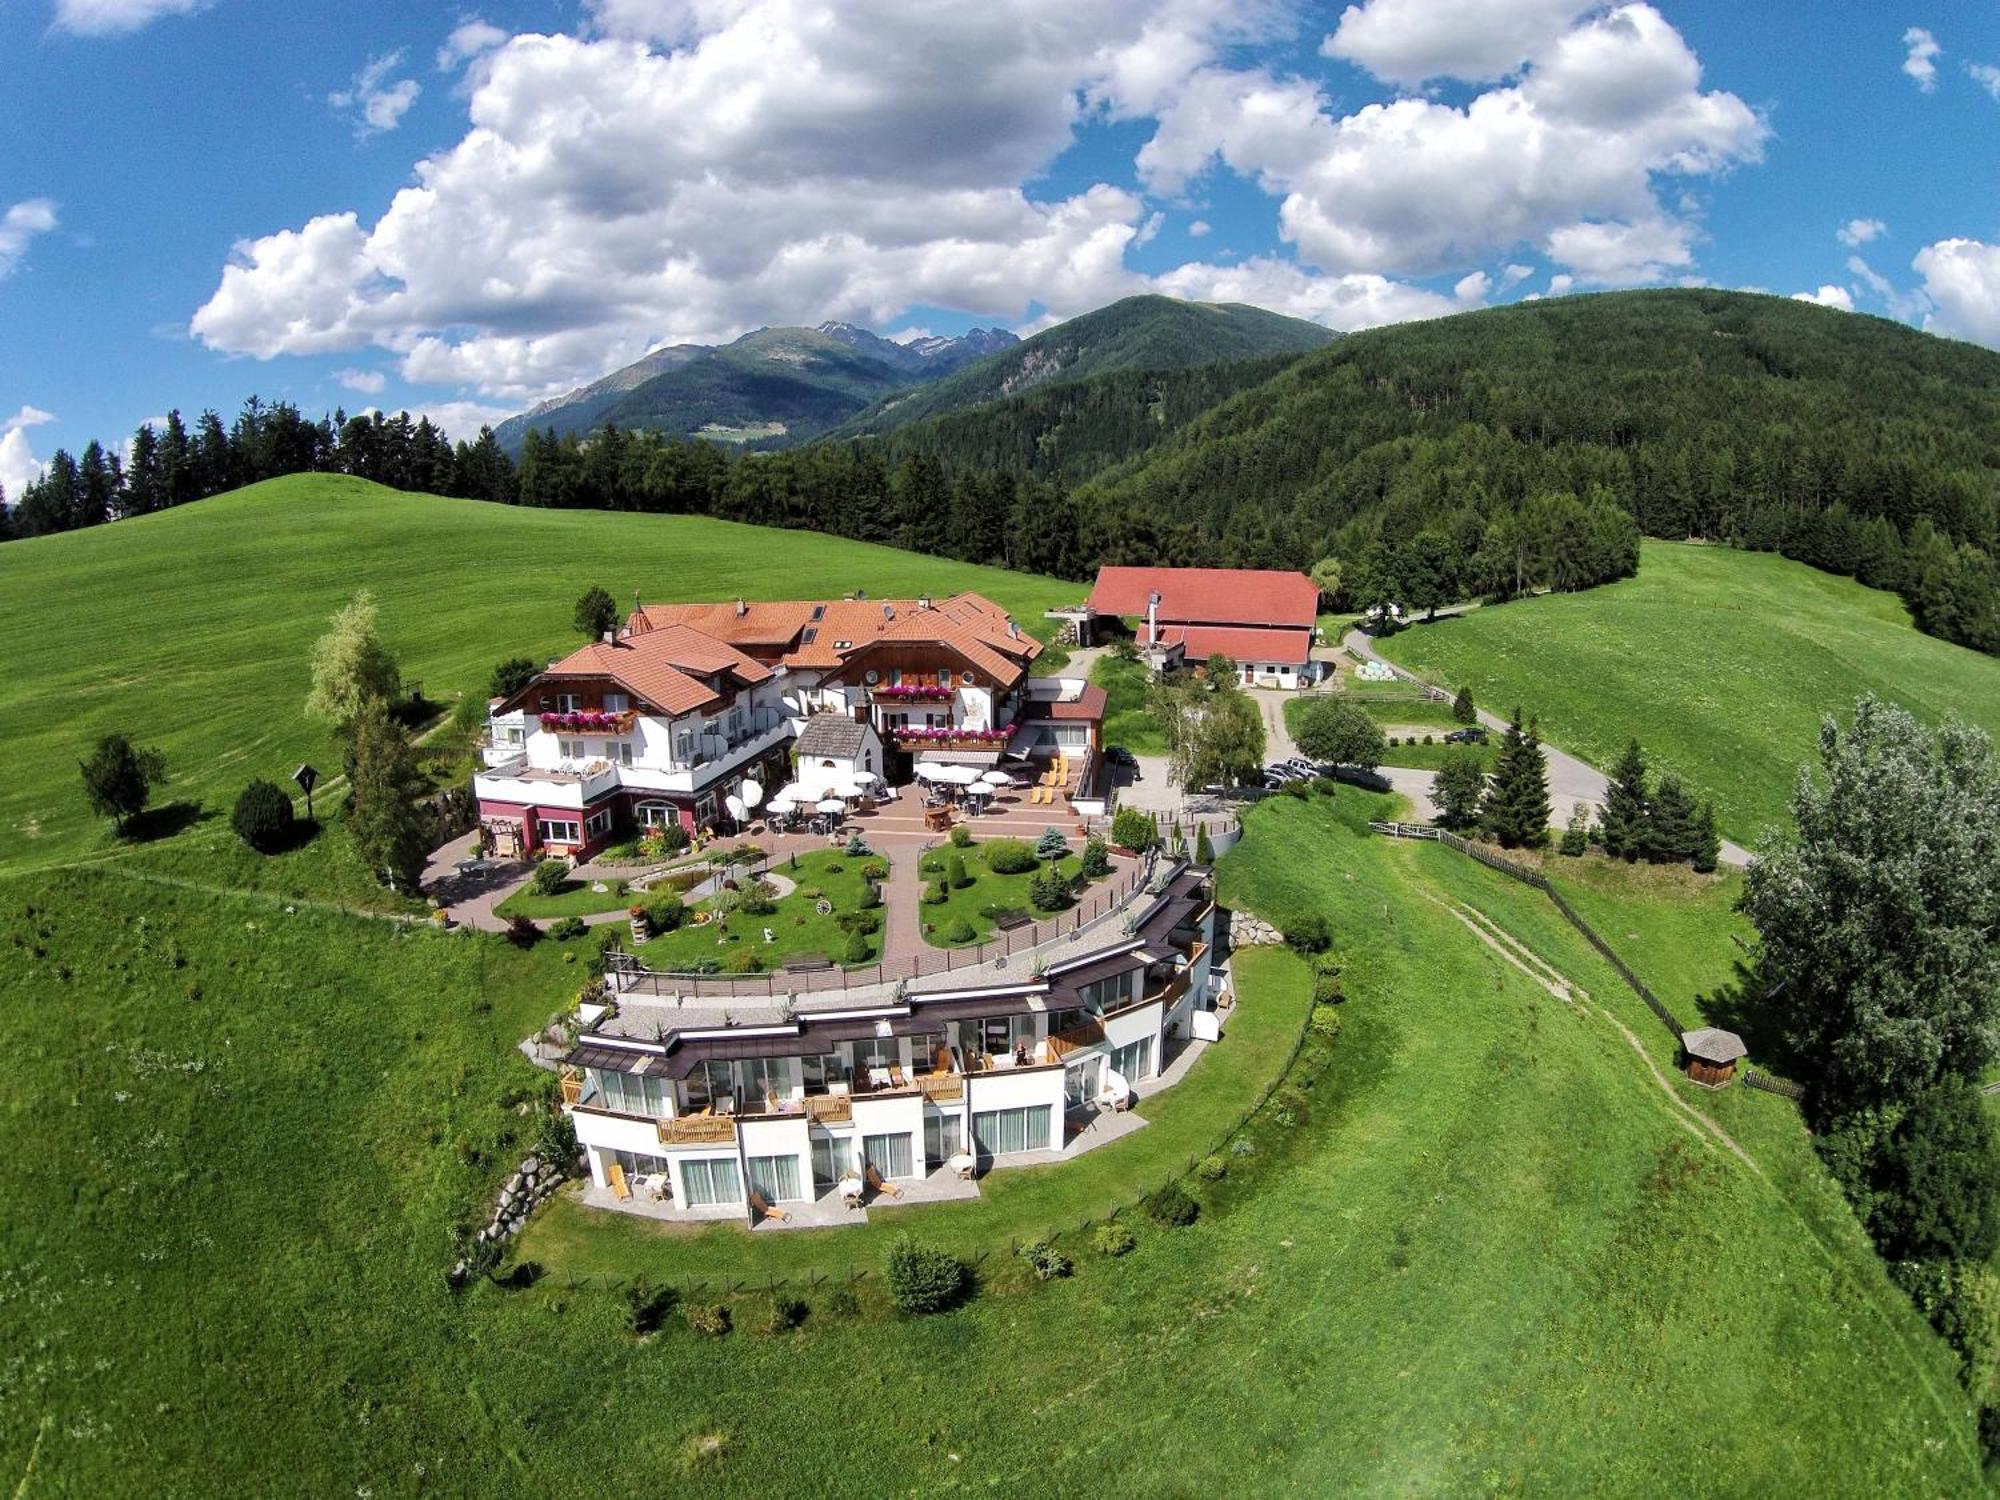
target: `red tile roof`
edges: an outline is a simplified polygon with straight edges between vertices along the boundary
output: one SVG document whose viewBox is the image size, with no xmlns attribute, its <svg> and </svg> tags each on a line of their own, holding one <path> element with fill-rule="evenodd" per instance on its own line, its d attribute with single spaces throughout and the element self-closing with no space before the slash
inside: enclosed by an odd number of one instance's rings
<svg viewBox="0 0 2000 1500">
<path fill-rule="evenodd" d="M 1311 629 L 1163 625 L 1161 631 L 1163 644 L 1184 644 L 1188 661 L 1191 665 L 1219 652 L 1239 663 L 1254 662 L 1303 664 L 1309 660 L 1312 635 Z"/>
<path fill-rule="evenodd" d="M 1192 624 L 1311 627 L 1317 617 L 1318 589 L 1307 576 L 1293 571 L 1205 568 L 1100 567 L 1087 607 L 1099 615 L 1144 616 L 1150 593 L 1161 594 L 1159 620 Z"/>
<path fill-rule="evenodd" d="M 788 666 L 827 670 L 838 668 L 849 655 L 873 644 L 892 641 L 946 644 L 1004 686 L 1018 679 L 1042 648 L 1033 638 L 1014 629 L 1005 609 L 975 593 L 967 592 L 922 605 L 916 600 L 845 599 L 822 601 L 743 602 L 641 605 L 634 613 L 629 627 L 635 640 L 669 625 L 687 625 L 725 642 L 775 655 Z"/>
<path fill-rule="evenodd" d="M 614 644 L 592 642 L 550 667 L 538 681 L 576 677 L 607 677 L 620 683 L 638 702 L 677 716 L 706 706 L 722 696 L 706 679 L 723 677 L 735 686 L 748 686 L 770 679 L 770 669 L 727 643 L 685 625 L 673 624 L 620 639 Z"/>
</svg>

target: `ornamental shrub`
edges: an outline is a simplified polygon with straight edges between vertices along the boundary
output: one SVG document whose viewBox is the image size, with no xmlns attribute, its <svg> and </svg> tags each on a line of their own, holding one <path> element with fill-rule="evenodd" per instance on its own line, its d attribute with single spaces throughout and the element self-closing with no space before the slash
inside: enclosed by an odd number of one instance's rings
<svg viewBox="0 0 2000 1500">
<path fill-rule="evenodd" d="M 1305 801 L 1312 793 L 1310 786 L 1303 780 L 1294 779 L 1284 782 L 1280 790 L 1282 795 Z"/>
<path fill-rule="evenodd" d="M 1067 840 L 1060 830 L 1048 826 L 1040 837 L 1035 849 L 1036 857 L 1045 861 L 1061 859 L 1069 853 Z"/>
<path fill-rule="evenodd" d="M 904 1233 L 893 1242 L 885 1259 L 885 1280 L 892 1302 L 904 1313 L 921 1315 L 939 1312 L 953 1305 L 964 1294 L 968 1275 L 963 1263 L 949 1253 L 923 1245 Z"/>
<path fill-rule="evenodd" d="M 1086 840 L 1081 859 L 1081 873 L 1087 878 L 1094 880 L 1103 878 L 1110 873 L 1111 867 L 1107 844 L 1102 837 L 1093 835 Z"/>
<path fill-rule="evenodd" d="M 1331 933 L 1325 917 L 1317 913 L 1306 913 L 1294 919 L 1283 931 L 1286 944 L 1302 955 L 1311 955 L 1323 952 L 1331 945 Z"/>
<path fill-rule="evenodd" d="M 1205 823 L 1198 825 L 1194 856 L 1195 863 L 1206 867 L 1213 865 L 1215 858 L 1209 834 Z"/>
<path fill-rule="evenodd" d="M 1113 844 L 1135 852 L 1143 852 L 1157 842 L 1157 830 L 1153 818 L 1141 809 L 1127 806 L 1119 808 L 1113 818 L 1111 837 Z"/>
<path fill-rule="evenodd" d="M 1314 1033 L 1330 1040 L 1338 1035 L 1341 1027 L 1341 1016 L 1335 1005 L 1322 1003 L 1314 1005 L 1310 1014 L 1309 1026 Z"/>
<path fill-rule="evenodd" d="M 971 943 L 976 938 L 976 932 L 967 919 L 961 916 L 953 919 L 944 927 L 943 936 L 946 941 L 955 944 Z"/>
<path fill-rule="evenodd" d="M 686 913 L 685 903 L 677 892 L 669 890 L 662 892 L 651 892 L 643 907 L 646 920 L 652 932 L 656 935 L 676 930 L 683 925 Z"/>
<path fill-rule="evenodd" d="M 1016 839 L 997 839 L 989 842 L 985 847 L 986 863 L 995 874 L 1017 874 L 1034 870 L 1038 863 L 1035 851 L 1024 841 Z"/>
<path fill-rule="evenodd" d="M 1220 1154 L 1211 1154 L 1201 1159 L 1196 1168 L 1196 1172 L 1203 1180 L 1211 1182 L 1220 1180 L 1228 1174 L 1228 1163 Z"/>
<path fill-rule="evenodd" d="M 731 950 L 722 961 L 722 972 L 734 974 L 760 973 L 765 967 L 761 954 L 754 948 L 740 944 Z"/>
<path fill-rule="evenodd" d="M 964 858 L 955 852 L 948 858 L 946 866 L 946 880 L 953 889 L 964 889 L 973 882 L 967 871 Z"/>
<path fill-rule="evenodd" d="M 889 874 L 889 867 L 886 862 L 878 860 L 872 860 L 860 867 L 859 873 L 865 881 L 878 883 L 887 879 Z"/>
<path fill-rule="evenodd" d="M 949 838 L 950 842 L 954 847 L 963 849 L 970 846 L 974 840 L 971 831 L 967 825 L 960 824 L 953 827 L 950 831 Z"/>
<path fill-rule="evenodd" d="M 290 796 L 269 780 L 257 779 L 247 785 L 236 801 L 232 816 L 232 826 L 237 835 L 249 846 L 262 853 L 274 853 L 288 846 L 294 835 L 295 819 Z"/>
<path fill-rule="evenodd" d="M 1071 903 L 1070 881 L 1057 866 L 1052 864 L 1041 869 L 1030 882 L 1030 899 L 1033 906 L 1042 912 L 1052 912 L 1064 909 Z"/>
<path fill-rule="evenodd" d="M 527 949 L 532 947 L 540 940 L 542 933 L 533 920 L 523 915 L 516 915 L 510 919 L 505 934 L 507 941 L 518 948 Z"/>
<path fill-rule="evenodd" d="M 927 883 L 922 899 L 925 904 L 938 905 L 944 904 L 948 898 L 948 891 L 944 880 L 936 879 Z"/>
<path fill-rule="evenodd" d="M 775 1334 L 789 1331 L 798 1327 L 804 1322 L 808 1311 L 807 1304 L 799 1298 L 783 1295 L 774 1297 L 769 1317 L 765 1325 L 765 1332 Z"/>
<path fill-rule="evenodd" d="M 536 895 L 552 896 L 558 893 L 569 877 L 570 870 L 567 862 L 560 859 L 546 859 L 538 863 L 531 880 L 531 888 Z"/>
<path fill-rule="evenodd" d="M 867 935 L 864 931 L 856 930 L 849 934 L 842 955 L 843 963 L 850 966 L 866 964 L 871 960 L 872 954 Z"/>
<path fill-rule="evenodd" d="M 656 1286 L 642 1275 L 637 1277 L 624 1289 L 627 1328 L 633 1335 L 641 1337 L 655 1332 L 678 1301 L 678 1294 L 673 1288 Z"/>
<path fill-rule="evenodd" d="M 859 909 L 868 910 L 881 907 L 883 900 L 880 887 L 873 879 L 864 879 L 858 901 Z"/>
<path fill-rule="evenodd" d="M 1128 1253 L 1134 1248 L 1136 1241 L 1133 1232 L 1121 1222 L 1113 1221 L 1098 1226 L 1092 1233 L 1091 1246 L 1096 1253 L 1109 1257 L 1117 1257 Z"/>
<path fill-rule="evenodd" d="M 580 916 L 572 915 L 561 918 L 552 924 L 547 934 L 552 939 L 560 942 L 573 941 L 584 936 L 587 931 L 587 926 Z"/>
<path fill-rule="evenodd" d="M 685 1311 L 685 1319 L 690 1329 L 697 1335 L 714 1338 L 726 1336 L 731 1330 L 731 1316 L 728 1308 L 718 1304 L 690 1304 Z"/>
<path fill-rule="evenodd" d="M 827 1313 L 835 1317 L 850 1318 L 858 1316 L 861 1310 L 859 1299 L 851 1287 L 841 1286 L 836 1288 L 828 1295 L 825 1306 Z"/>
<path fill-rule="evenodd" d="M 1046 1241 L 1038 1240 L 1021 1245 L 1017 1253 L 1029 1264 L 1037 1279 L 1045 1281 L 1069 1276 L 1073 1269 L 1073 1261 Z"/>
<path fill-rule="evenodd" d="M 1145 1212 L 1157 1223 L 1166 1227 L 1184 1227 L 1193 1223 L 1199 1214 L 1199 1205 L 1178 1180 L 1171 1180 L 1144 1200 Z"/>
</svg>

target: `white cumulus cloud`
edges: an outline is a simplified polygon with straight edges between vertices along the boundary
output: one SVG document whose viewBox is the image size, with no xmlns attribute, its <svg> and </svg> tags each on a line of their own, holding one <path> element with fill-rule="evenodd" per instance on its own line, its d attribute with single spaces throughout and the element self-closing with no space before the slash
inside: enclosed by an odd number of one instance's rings
<svg viewBox="0 0 2000 1500">
<path fill-rule="evenodd" d="M 1935 91 L 1937 84 L 1937 69 L 1935 60 L 1943 50 L 1929 30 L 1913 26 L 1906 30 L 1902 39 L 1906 52 L 1901 71 L 1915 82 L 1921 91 L 1927 93 Z"/>
<path fill-rule="evenodd" d="M 1803 291 L 1792 294 L 1792 299 L 1849 312 L 1854 309 L 1852 294 L 1846 288 L 1833 284 L 1823 284 L 1814 291 Z"/>
<path fill-rule="evenodd" d="M 0 215 L 0 279 L 4 278 L 14 270 L 26 253 L 29 245 L 36 236 L 54 229 L 58 221 L 55 203 L 45 197 L 17 202 Z"/>
<path fill-rule="evenodd" d="M 338 384 L 347 390 L 366 395 L 378 395 L 386 388 L 387 376 L 382 371 L 353 368 L 346 368 L 336 372 L 334 377 Z"/>
<path fill-rule="evenodd" d="M 2000 66 L 1984 63 L 1967 63 L 1966 72 L 1996 100 L 2000 100 Z"/>
<path fill-rule="evenodd" d="M 81 36 L 108 36 L 134 32 L 162 17 L 191 14 L 207 8 L 212 0 L 57 0 L 54 23 L 57 28 Z"/>
<path fill-rule="evenodd" d="M 353 119 L 358 133 L 364 135 L 394 131 L 422 91 L 416 79 L 391 77 L 403 64 L 406 50 L 399 48 L 369 59 L 347 87 L 329 94 L 327 102 L 331 107 Z"/>
<path fill-rule="evenodd" d="M 40 476 L 45 466 L 34 454 L 27 434 L 29 428 L 56 420 L 52 413 L 24 404 L 15 414 L 0 419 L 0 486 L 9 504 L 17 504 L 27 486 Z"/>
<path fill-rule="evenodd" d="M 439 72 L 451 72 L 467 62 L 499 47 L 508 40 L 509 35 L 505 30 L 482 19 L 473 18 L 462 21 L 451 33 L 435 55 L 435 66 Z"/>
<path fill-rule="evenodd" d="M 1858 247 L 1872 242 L 1882 236 L 1887 230 L 1887 224 L 1880 219 L 1868 218 L 1856 218 L 1845 222 L 1836 232 L 1836 238 L 1841 244 L 1851 247 Z"/>
<path fill-rule="evenodd" d="M 1445 77 L 1488 83 L 1511 75 L 1581 15 L 1595 8 L 1594 0 L 1367 0 L 1345 8 L 1335 31 L 1322 43 L 1322 53 L 1350 61 L 1389 83 L 1410 86 Z"/>
<path fill-rule="evenodd" d="M 1927 330 L 2000 349 L 2000 245 L 1955 237 L 1924 247 L 1913 260 L 1913 267 L 1922 278 L 1922 294 L 1931 304 L 1923 322 Z"/>
<path fill-rule="evenodd" d="M 1186 231 L 1189 237 L 1198 239 L 1206 237 L 1211 231 L 1212 226 L 1206 220 L 1196 219 L 1188 224 Z"/>
</svg>

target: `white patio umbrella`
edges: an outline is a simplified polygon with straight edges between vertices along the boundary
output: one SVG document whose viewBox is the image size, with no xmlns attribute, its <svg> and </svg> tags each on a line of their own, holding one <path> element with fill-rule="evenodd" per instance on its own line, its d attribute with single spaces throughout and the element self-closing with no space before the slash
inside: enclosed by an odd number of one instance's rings
<svg viewBox="0 0 2000 1500">
<path fill-rule="evenodd" d="M 816 805 L 817 811 L 824 813 L 836 813 L 845 811 L 845 804 L 841 799 L 831 797 L 820 801 Z"/>
<path fill-rule="evenodd" d="M 740 793 L 741 799 L 747 808 L 756 808 L 764 800 L 764 789 L 760 783 L 747 778 L 742 785 Z"/>
<path fill-rule="evenodd" d="M 740 822 L 744 820 L 747 810 L 744 802 L 738 796 L 730 795 L 725 798 L 724 807 L 731 819 Z"/>
<path fill-rule="evenodd" d="M 805 788 L 801 782 L 795 780 L 784 785 L 775 795 L 775 800 L 783 800 L 795 803 L 810 800 Z"/>
<path fill-rule="evenodd" d="M 960 786 L 973 784 L 980 779 L 980 774 L 968 766 L 945 764 L 938 768 L 938 779 Z"/>
<path fill-rule="evenodd" d="M 918 778 L 924 780 L 936 780 L 945 779 L 941 774 L 946 768 L 939 763 L 927 761 L 919 761 L 913 767 L 913 774 Z"/>
<path fill-rule="evenodd" d="M 1013 779 L 1008 773 L 996 769 L 983 772 L 979 779 L 986 784 L 993 786 L 1000 786 L 1010 784 Z"/>
<path fill-rule="evenodd" d="M 873 784 L 881 779 L 876 774 L 865 770 L 857 770 L 852 773 L 850 778 L 855 784 L 863 786 Z"/>
<path fill-rule="evenodd" d="M 773 814 L 788 814 L 795 810 L 797 804 L 794 800 L 783 797 L 774 797 L 766 806 L 766 811 Z"/>
</svg>

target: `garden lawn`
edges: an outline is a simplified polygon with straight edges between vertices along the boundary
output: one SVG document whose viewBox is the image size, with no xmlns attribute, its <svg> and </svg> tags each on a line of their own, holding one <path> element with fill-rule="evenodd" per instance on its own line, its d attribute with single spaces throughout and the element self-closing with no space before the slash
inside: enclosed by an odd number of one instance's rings
<svg viewBox="0 0 2000 1500">
<path fill-rule="evenodd" d="M 925 890 L 943 875 L 954 851 L 962 857 L 971 882 L 966 888 L 952 888 L 947 881 L 947 898 L 942 904 L 922 903 L 920 917 L 925 941 L 934 947 L 955 948 L 975 945 L 993 937 L 997 924 L 986 908 L 1018 909 L 1037 922 L 1053 915 L 1036 909 L 1030 898 L 1030 887 L 1038 869 L 1016 874 L 994 873 L 986 863 L 985 850 L 995 841 L 975 842 L 959 849 L 947 844 L 924 854 L 922 864 L 936 864 L 936 870 L 922 869 Z M 1081 871 L 1081 855 L 1073 853 L 1056 862 L 1066 877 L 1074 881 Z M 961 942 L 948 941 L 946 934 L 957 919 L 964 919 L 973 934 Z M 1032 849 L 1036 838 L 1023 839 Z"/>
<path fill-rule="evenodd" d="M 1772 1107 L 1770 1139 L 1748 1139 L 1768 1178 L 1697 1142 L 1601 1006 L 1564 1006 L 1501 962 L 1436 902 L 1463 895 L 1541 941 L 1546 899 L 1441 849 L 1366 837 L 1386 801 L 1343 788 L 1334 798 L 1261 803 L 1219 873 L 1225 898 L 1273 918 L 1318 910 L 1340 934 L 1347 1000 L 1327 1071 L 1253 1123 L 1223 1182 L 1195 1184 L 1200 1221 L 1172 1231 L 1131 1215 L 1138 1247 L 1113 1262 L 1065 1234 L 1075 1277 L 1039 1285 L 1004 1250 L 1024 1227 L 1078 1223 L 1207 1145 L 1285 1059 L 1306 1001 L 1304 966 L 1281 952 L 1237 954 L 1239 1005 L 1228 1036 L 1131 1136 L 1065 1165 L 989 1176 L 978 1202 L 873 1211 L 867 1229 L 681 1237 L 561 1205 L 533 1223 L 521 1252 L 547 1273 L 448 1293 L 449 1229 L 481 1212 L 528 1140 L 517 1105 L 549 1084 L 513 1048 L 583 977 L 562 951 L 165 888 L 83 871 L 0 882 L 0 1041 L 11 1061 L 0 1220 L 1 1468 L 31 1495 L 388 1494 L 828 1494 L 1156 1495 L 1375 1492 L 1656 1495 L 1704 1475 L 1730 1491 L 1872 1496 L 1965 1493 L 1980 1483 L 1969 1420 L 1944 1349 L 1883 1275 L 1849 1218 L 1816 1219 L 1801 1194 L 1829 1192 L 1784 1101 L 1729 1090 L 1716 1105 Z M 986 1249 L 973 1301 L 932 1320 L 891 1317 L 871 1273 L 849 1318 L 798 1268 L 878 1261 L 899 1226 L 957 1250 Z M 672 1276 L 734 1316 L 728 1338 L 698 1339 L 675 1313 L 643 1340 L 627 1330 L 625 1297 L 572 1267 Z M 772 1257 L 771 1281 L 809 1304 L 803 1328 L 774 1336 L 745 1254 Z"/>
<path fill-rule="evenodd" d="M 624 880 L 591 881 L 568 879 L 551 895 L 538 894 L 530 884 L 523 886 L 499 904 L 494 910 L 502 917 L 525 916 L 538 919 L 588 915 L 602 912 L 624 910 L 635 898 L 628 894 Z M 600 892 L 591 887 L 601 883 L 607 888 Z"/>
<path fill-rule="evenodd" d="M 1462 745 L 1443 744 L 1440 740 L 1428 745 L 1406 741 L 1385 748 L 1381 764 L 1388 766 L 1435 771 L 1442 766 L 1447 755 L 1454 750 L 1469 750 L 1480 759 L 1485 769 L 1491 771 L 1496 749 L 1494 743 Z"/>
<path fill-rule="evenodd" d="M 1766 826 L 1788 821 L 1788 800 L 1799 765 L 1814 756 L 1821 715 L 1848 712 L 1858 694 L 1870 690 L 1934 723 L 1951 714 L 2000 732 L 2000 661 L 1916 632 L 1896 597 L 1770 554 L 1650 541 L 1643 544 L 1638 577 L 1578 593 L 1539 596 L 1404 630 L 1380 643 L 1381 653 L 1446 685 L 1469 684 L 1481 705 L 1505 714 L 1515 703 L 1539 717 L 1545 738 L 1608 771 L 1630 735 L 1639 737 L 1653 762 L 1681 772 L 1703 796 L 1713 796 L 1724 834 L 1749 845 Z"/>
<path fill-rule="evenodd" d="M 493 665 L 515 655 L 542 662 L 574 648 L 573 603 L 593 583 L 653 600 L 838 596 L 862 587 L 882 597 L 976 589 L 1013 611 L 1026 630 L 1048 631 L 1043 610 L 1073 597 L 1076 585 L 800 531 L 761 528 L 697 517 L 511 507 L 398 492 L 344 475 L 297 475 L 113 525 L 10 544 L 0 551 L 0 650 L 13 668 L 0 696 L 7 776 L 0 778 L 0 871 L 116 849 L 108 822 L 88 813 L 75 769 L 99 735 L 116 730 L 165 751 L 171 780 L 159 800 L 184 800 L 224 821 L 240 788 L 257 775 L 283 781 L 302 760 L 332 777 L 342 764 L 328 728 L 302 719 L 310 645 L 357 586 L 375 591 L 384 638 L 400 658 L 404 676 L 440 704 L 466 692 L 484 701 Z"/>
<path fill-rule="evenodd" d="M 819 955 L 843 964 L 850 934 L 837 923 L 841 914 L 861 911 L 864 865 L 889 865 L 889 857 L 877 854 L 853 856 L 842 850 L 820 850 L 776 862 L 769 869 L 797 883 L 792 893 L 777 900 L 773 912 L 766 915 L 730 914 L 724 927 L 714 923 L 696 925 L 695 911 L 710 909 L 710 901 L 694 903 L 680 929 L 655 936 L 636 950 L 648 967 L 663 971 L 685 971 L 705 961 L 718 961 L 728 968 L 731 955 L 748 949 L 764 969 L 779 967 L 794 955 Z M 879 960 L 886 917 L 883 906 L 873 910 L 883 924 L 864 938 L 868 949 L 867 964 Z M 823 915 L 816 909 L 821 898 L 831 903 L 834 911 Z M 762 933 L 769 928 L 774 940 L 765 944 Z"/>
<path fill-rule="evenodd" d="M 1146 704 L 1154 676 L 1142 660 L 1125 661 L 1107 653 L 1098 659 L 1092 669 L 1091 680 L 1106 690 L 1106 708 L 1101 730 L 1105 746 L 1121 746 L 1136 754 L 1165 755 L 1168 749 L 1156 719 Z"/>
</svg>

